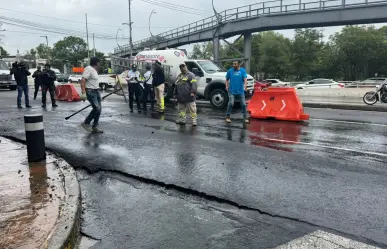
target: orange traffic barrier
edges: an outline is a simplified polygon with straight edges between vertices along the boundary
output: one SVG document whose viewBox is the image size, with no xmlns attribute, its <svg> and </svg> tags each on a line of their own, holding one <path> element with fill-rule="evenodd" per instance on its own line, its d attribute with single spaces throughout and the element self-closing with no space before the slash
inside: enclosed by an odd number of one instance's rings
<svg viewBox="0 0 387 249">
<path fill-rule="evenodd" d="M 298 97 L 294 88 L 268 88 L 267 90 L 261 91 L 255 91 L 253 97 L 249 102 L 247 108 L 252 118 L 264 119 L 268 119 L 270 118 L 280 120 L 296 121 L 305 120 L 309 120 L 309 115 L 304 113 L 302 104 Z"/>
<path fill-rule="evenodd" d="M 57 86 L 56 85 L 55 94 L 57 99 L 61 101 L 66 101 L 70 102 L 75 101 L 79 101 L 81 100 L 79 95 L 73 84 L 65 84 Z"/>
</svg>

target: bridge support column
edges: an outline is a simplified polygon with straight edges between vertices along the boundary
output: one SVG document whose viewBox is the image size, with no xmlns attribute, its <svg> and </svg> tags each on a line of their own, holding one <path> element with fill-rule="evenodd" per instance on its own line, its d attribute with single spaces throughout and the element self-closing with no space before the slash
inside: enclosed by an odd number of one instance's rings
<svg viewBox="0 0 387 249">
<path fill-rule="evenodd" d="M 213 58 L 214 62 L 218 63 L 220 58 L 220 49 L 219 51 L 220 46 L 220 42 L 219 37 L 214 37 L 213 40 Z"/>
<path fill-rule="evenodd" d="M 251 65 L 251 55 L 252 37 L 252 33 L 245 33 L 244 36 L 244 48 L 245 68 L 247 73 L 250 73 Z"/>
</svg>

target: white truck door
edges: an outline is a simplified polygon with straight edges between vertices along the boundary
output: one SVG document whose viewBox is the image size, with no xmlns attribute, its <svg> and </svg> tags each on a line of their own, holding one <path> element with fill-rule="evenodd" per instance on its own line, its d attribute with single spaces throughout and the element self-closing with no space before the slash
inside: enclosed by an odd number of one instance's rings
<svg viewBox="0 0 387 249">
<path fill-rule="evenodd" d="M 196 75 L 197 83 L 197 88 L 198 86 L 197 92 L 199 95 L 204 96 L 204 94 L 205 88 L 207 84 L 205 75 L 202 69 L 196 62 L 190 61 L 186 61 L 185 63 L 187 67 L 188 70 Z"/>
</svg>

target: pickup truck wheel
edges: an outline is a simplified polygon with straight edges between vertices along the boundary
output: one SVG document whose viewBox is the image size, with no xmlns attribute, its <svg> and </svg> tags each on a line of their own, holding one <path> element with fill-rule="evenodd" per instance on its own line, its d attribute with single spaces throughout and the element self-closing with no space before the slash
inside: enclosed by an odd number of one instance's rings
<svg viewBox="0 0 387 249">
<path fill-rule="evenodd" d="M 221 109 L 225 108 L 227 106 L 229 98 L 227 92 L 223 89 L 214 89 L 210 94 L 210 103 L 215 107 Z"/>
<path fill-rule="evenodd" d="M 73 82 L 70 78 L 68 81 L 69 83 L 73 83 Z"/>
<path fill-rule="evenodd" d="M 17 88 L 17 86 L 10 86 L 10 89 L 11 91 L 15 91 Z"/>
</svg>

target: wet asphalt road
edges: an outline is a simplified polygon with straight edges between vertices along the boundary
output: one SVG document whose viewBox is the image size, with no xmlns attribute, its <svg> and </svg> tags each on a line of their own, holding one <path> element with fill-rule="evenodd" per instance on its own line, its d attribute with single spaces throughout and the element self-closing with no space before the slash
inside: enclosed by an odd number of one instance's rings
<svg viewBox="0 0 387 249">
<path fill-rule="evenodd" d="M 129 113 L 127 106 L 120 97 L 114 96 L 103 103 L 101 126 L 106 132 L 100 135 L 88 135 L 79 126 L 87 112 L 78 115 L 67 121 L 63 118 L 86 103 L 60 103 L 60 107 L 55 110 L 49 108 L 44 114 L 46 145 L 65 159 L 79 171 L 84 207 L 82 232 L 86 237 L 95 238 L 90 241 L 94 248 L 149 248 L 273 248 L 317 230 L 323 230 L 387 249 L 387 196 L 384 189 L 387 184 L 387 120 L 386 113 L 305 108 L 306 113 L 312 114 L 308 123 L 297 123 L 255 120 L 249 125 L 242 124 L 239 114 L 235 114 L 236 120 L 230 125 L 225 124 L 223 112 L 199 108 L 199 127 L 179 127 L 174 124 L 175 113 L 170 106 L 165 115 Z M 15 93 L 1 91 L 0 96 L 0 134 L 24 139 L 23 114 L 42 111 L 38 101 L 31 101 L 35 107 L 31 110 L 15 110 Z"/>
</svg>

